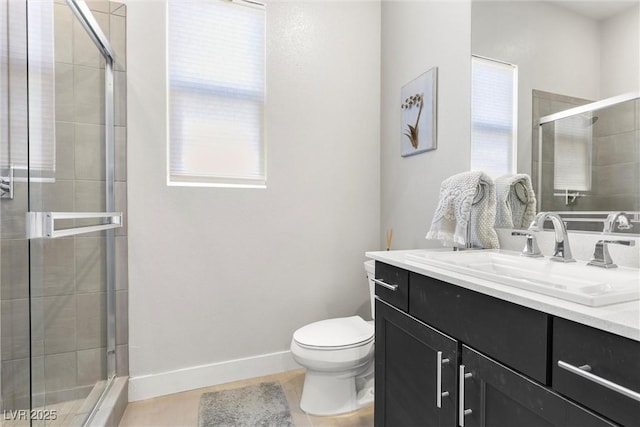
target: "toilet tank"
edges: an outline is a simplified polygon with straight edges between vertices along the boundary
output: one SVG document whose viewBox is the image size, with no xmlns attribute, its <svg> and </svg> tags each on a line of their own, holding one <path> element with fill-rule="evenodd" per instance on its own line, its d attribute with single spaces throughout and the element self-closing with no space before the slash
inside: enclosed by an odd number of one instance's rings
<svg viewBox="0 0 640 427">
<path fill-rule="evenodd" d="M 364 262 L 366 272 L 369 286 L 370 297 L 371 313 L 371 318 L 374 319 L 375 317 L 375 283 L 372 281 L 375 277 L 375 260 L 369 260 Z"/>
</svg>

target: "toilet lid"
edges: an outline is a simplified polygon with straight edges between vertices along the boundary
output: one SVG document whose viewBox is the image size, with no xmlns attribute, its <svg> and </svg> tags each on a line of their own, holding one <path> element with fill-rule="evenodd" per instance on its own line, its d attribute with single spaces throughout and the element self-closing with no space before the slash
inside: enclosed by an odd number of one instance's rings
<svg viewBox="0 0 640 427">
<path fill-rule="evenodd" d="M 374 326 L 358 316 L 339 318 L 324 320 L 312 323 L 301 328 L 294 332 L 293 338 L 299 345 L 314 347 L 343 347 L 352 346 L 356 344 L 368 342 L 374 339 Z"/>
</svg>

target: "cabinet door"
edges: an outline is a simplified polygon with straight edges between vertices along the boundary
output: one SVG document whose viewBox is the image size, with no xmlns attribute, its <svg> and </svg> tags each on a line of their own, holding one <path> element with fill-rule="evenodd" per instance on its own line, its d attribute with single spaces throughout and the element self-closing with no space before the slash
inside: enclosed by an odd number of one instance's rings
<svg viewBox="0 0 640 427">
<path fill-rule="evenodd" d="M 456 384 L 457 342 L 376 298 L 375 391 L 375 423 L 376 427 L 427 426 L 455 426 L 457 394 Z"/>
<path fill-rule="evenodd" d="M 611 426 L 615 425 L 577 405 L 539 384 L 485 356 L 463 345 L 462 350 L 462 362 L 459 368 L 460 401 L 458 410 L 459 414 L 459 425 L 469 427 L 483 426 L 500 427 L 520 427 L 569 426 L 582 427 Z"/>
</svg>

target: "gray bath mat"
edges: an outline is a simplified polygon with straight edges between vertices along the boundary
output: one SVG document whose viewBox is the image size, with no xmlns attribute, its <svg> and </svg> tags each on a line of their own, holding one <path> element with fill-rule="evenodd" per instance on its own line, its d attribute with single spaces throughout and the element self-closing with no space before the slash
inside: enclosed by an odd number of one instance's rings
<svg viewBox="0 0 640 427">
<path fill-rule="evenodd" d="M 204 393 L 200 400 L 199 419 L 198 423 L 199 427 L 240 427 L 258 426 L 269 427 L 294 427 L 285 395 L 279 383 L 275 382 L 265 382 L 241 388 L 208 393 Z"/>
</svg>

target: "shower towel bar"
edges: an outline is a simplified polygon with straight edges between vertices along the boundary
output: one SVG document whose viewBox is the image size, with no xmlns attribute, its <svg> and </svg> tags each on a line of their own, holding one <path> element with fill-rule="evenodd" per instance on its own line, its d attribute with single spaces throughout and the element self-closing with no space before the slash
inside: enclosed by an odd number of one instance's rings
<svg viewBox="0 0 640 427">
<path fill-rule="evenodd" d="M 118 228 L 122 226 L 122 212 L 27 212 L 26 217 L 27 239 L 48 238 L 54 238 L 70 236 L 87 233 Z M 55 229 L 55 220 L 63 220 L 67 219 L 100 219 L 108 221 L 107 223 L 63 229 Z"/>
</svg>

